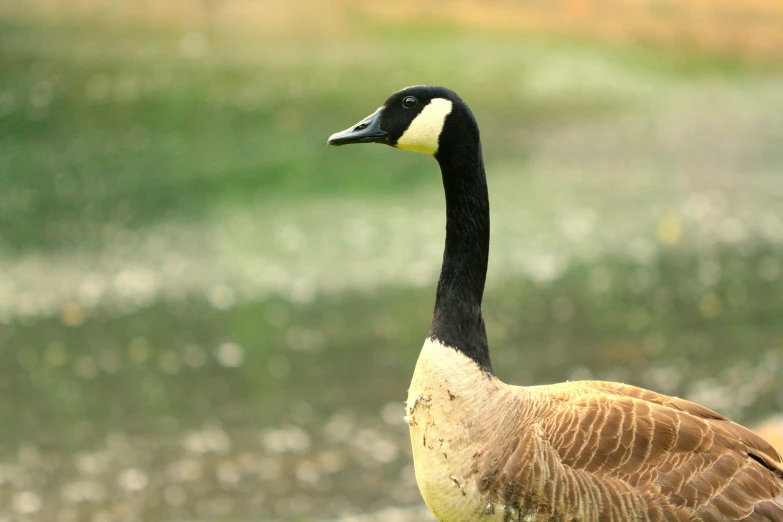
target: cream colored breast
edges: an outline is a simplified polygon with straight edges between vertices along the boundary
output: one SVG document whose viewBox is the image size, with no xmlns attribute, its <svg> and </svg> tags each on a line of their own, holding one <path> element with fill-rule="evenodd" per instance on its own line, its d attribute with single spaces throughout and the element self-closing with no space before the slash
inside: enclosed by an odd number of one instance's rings
<svg viewBox="0 0 783 522">
<path fill-rule="evenodd" d="M 441 522 L 461 522 L 503 520 L 504 514 L 494 506 L 486 503 L 477 487 L 477 476 L 484 472 L 482 454 L 488 441 L 493 439 L 492 433 L 488 433 L 488 426 L 499 426 L 503 422 L 486 422 L 486 417 L 494 411 L 507 411 L 509 401 L 514 400 L 507 387 L 495 377 L 486 374 L 471 360 L 453 348 L 428 340 L 423 347 L 418 360 L 408 395 L 406 420 L 409 424 L 417 482 L 425 502 Z M 506 403 L 505 407 L 497 407 L 502 403 Z"/>
</svg>

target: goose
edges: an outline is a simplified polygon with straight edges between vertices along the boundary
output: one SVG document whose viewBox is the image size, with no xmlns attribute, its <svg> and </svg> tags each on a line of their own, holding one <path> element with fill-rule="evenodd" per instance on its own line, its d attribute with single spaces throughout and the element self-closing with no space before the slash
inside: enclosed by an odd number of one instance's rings
<svg viewBox="0 0 783 522">
<path fill-rule="evenodd" d="M 507 385 L 494 375 L 481 307 L 487 269 L 490 233 L 488 192 L 478 125 L 468 105 L 454 92 L 441 86 L 413 86 L 392 94 L 379 109 L 352 127 L 328 137 L 328 145 L 380 143 L 433 156 L 440 166 L 446 202 L 446 239 L 431 325 L 415 367 L 405 408 L 410 433 L 417 484 L 427 506 L 440 522 L 530 521 L 571 522 L 722 522 L 726 521 L 783 522 L 783 464 L 777 451 L 758 435 L 723 416 L 693 402 L 620 383 L 585 381 L 526 387 Z"/>
</svg>

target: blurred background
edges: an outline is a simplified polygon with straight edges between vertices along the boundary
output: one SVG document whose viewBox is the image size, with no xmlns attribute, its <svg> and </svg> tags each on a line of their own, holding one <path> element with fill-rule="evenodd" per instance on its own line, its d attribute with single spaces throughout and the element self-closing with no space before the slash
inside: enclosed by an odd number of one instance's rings
<svg viewBox="0 0 783 522">
<path fill-rule="evenodd" d="M 0 16 L 0 521 L 429 521 L 415 485 L 401 403 L 427 330 L 442 251 L 445 216 L 439 172 L 431 158 L 377 146 L 326 149 L 326 137 L 368 115 L 392 92 L 410 84 L 435 83 L 452 87 L 470 103 L 482 127 L 492 203 L 492 248 L 485 311 L 495 368 L 500 379 L 526 385 L 590 378 L 622 381 L 697 401 L 757 429 L 783 449 L 783 4 L 776 0 L 635 0 L 483 1 L 85 0 L 1 0 Z"/>
</svg>

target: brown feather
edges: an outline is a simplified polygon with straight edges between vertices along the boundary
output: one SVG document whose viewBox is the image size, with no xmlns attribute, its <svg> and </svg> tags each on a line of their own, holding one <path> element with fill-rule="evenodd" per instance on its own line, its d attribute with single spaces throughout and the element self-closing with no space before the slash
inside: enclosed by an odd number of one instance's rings
<svg viewBox="0 0 783 522">
<path fill-rule="evenodd" d="M 471 361 L 449 347 L 432 348 L 433 354 L 426 354 L 424 346 L 409 393 L 427 397 L 427 407 L 413 408 L 409 414 L 417 476 L 425 500 L 441 521 L 536 520 L 579 522 L 681 522 L 714 521 L 783 522 L 783 464 L 780 456 L 766 441 L 749 430 L 708 409 L 691 402 L 626 385 L 594 381 L 584 381 L 525 388 L 509 386 L 480 371 Z M 456 463 L 465 465 L 448 470 L 463 486 L 458 497 L 442 490 L 439 466 Z M 437 453 L 421 443 L 422 436 L 439 444 L 437 451 L 449 450 L 449 461 L 440 460 Z"/>
</svg>

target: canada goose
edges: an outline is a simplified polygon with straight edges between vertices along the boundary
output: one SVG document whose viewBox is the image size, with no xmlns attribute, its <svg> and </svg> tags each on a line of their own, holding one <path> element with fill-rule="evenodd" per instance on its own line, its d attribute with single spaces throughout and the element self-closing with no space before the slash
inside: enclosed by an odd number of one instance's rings
<svg viewBox="0 0 783 522">
<path fill-rule="evenodd" d="M 685 400 L 618 383 L 585 381 L 530 387 L 510 386 L 494 376 L 481 308 L 488 258 L 490 229 L 488 196 L 478 125 L 469 107 L 452 90 L 435 86 L 415 86 L 394 93 L 378 110 L 351 128 L 330 136 L 328 145 L 374 142 L 433 155 L 440 165 L 447 209 L 445 248 L 430 331 L 418 358 L 406 404 L 417 482 L 425 502 L 440 522 L 508 521 L 617 522 L 642 521 L 756 521 L 783 522 L 783 465 L 777 451 L 757 434 L 706 408 Z"/>
</svg>

